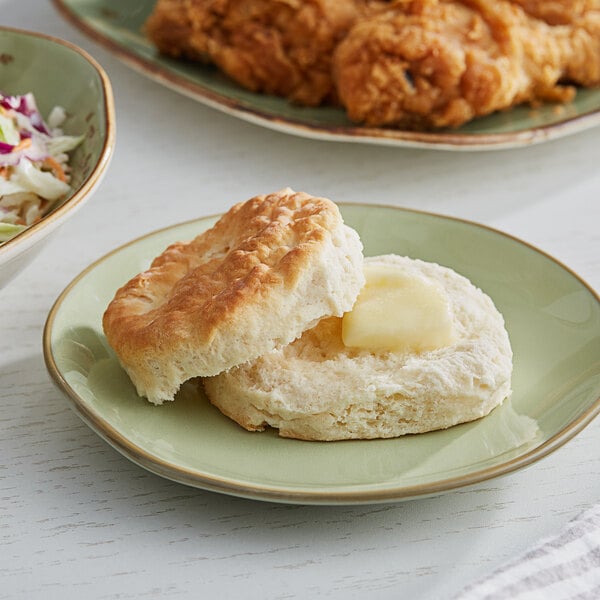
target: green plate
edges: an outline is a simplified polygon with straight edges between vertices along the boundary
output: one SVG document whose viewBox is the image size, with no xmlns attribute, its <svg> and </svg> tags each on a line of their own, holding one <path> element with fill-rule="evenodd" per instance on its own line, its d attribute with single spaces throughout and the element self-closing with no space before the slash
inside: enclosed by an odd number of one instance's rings
<svg viewBox="0 0 600 600">
<path fill-rule="evenodd" d="M 311 138 L 454 150 L 491 149 L 524 146 L 563 136 L 600 124 L 600 90 L 580 90 L 574 102 L 565 106 L 546 105 L 534 110 L 524 106 L 476 120 L 456 130 L 448 130 L 434 133 L 412 132 L 395 129 L 359 127 L 351 123 L 341 109 L 329 107 L 309 108 L 294 106 L 282 99 L 253 93 L 243 89 L 228 79 L 213 67 L 169 59 L 159 55 L 151 43 L 143 36 L 142 27 L 156 0 L 139 0 L 135 2 L 124 2 L 120 0 L 53 0 L 60 12 L 82 31 L 112 51 L 127 64 L 159 82 L 208 105 L 243 119 L 274 129 Z"/>
<path fill-rule="evenodd" d="M 279 438 L 274 431 L 250 434 L 210 405 L 194 381 L 185 385 L 174 402 L 156 407 L 139 398 L 102 334 L 101 316 L 118 287 L 142 269 L 172 241 L 190 239 L 214 223 L 214 216 L 160 230 L 120 248 L 89 267 L 66 288 L 50 312 L 44 334 L 44 355 L 50 375 L 85 422 L 124 455 L 154 473 L 189 485 L 245 497 L 284 502 L 332 504 L 385 502 L 439 493 L 505 474 L 531 463 L 559 447 L 589 423 L 600 410 L 600 299 L 583 281 L 555 260 L 526 244 L 492 229 L 456 219 L 397 208 L 366 205 L 341 205 L 345 221 L 360 233 L 367 256 L 394 252 L 444 264 L 466 276 L 490 295 L 505 317 L 514 352 L 513 397 L 483 419 L 446 430 L 388 440 L 327 442 L 306 442 Z"/>
</svg>

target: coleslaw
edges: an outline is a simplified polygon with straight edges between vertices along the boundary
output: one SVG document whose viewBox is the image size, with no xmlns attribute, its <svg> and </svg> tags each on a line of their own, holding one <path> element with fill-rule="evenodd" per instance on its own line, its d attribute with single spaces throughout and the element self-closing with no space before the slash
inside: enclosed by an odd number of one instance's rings
<svg viewBox="0 0 600 600">
<path fill-rule="evenodd" d="M 64 135 L 61 127 L 66 117 L 65 109 L 57 106 L 50 113 L 46 123 L 38 110 L 34 95 L 30 93 L 18 96 L 0 94 L 0 244 L 10 239 L 27 227 L 40 220 L 56 201 L 68 194 L 70 190 L 70 172 L 67 153 L 74 149 L 84 137 Z"/>
</svg>

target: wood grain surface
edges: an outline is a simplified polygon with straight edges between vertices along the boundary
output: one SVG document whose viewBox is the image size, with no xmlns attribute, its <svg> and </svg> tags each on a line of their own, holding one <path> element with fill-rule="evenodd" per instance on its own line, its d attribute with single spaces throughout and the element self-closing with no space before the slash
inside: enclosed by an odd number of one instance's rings
<svg viewBox="0 0 600 600">
<path fill-rule="evenodd" d="M 231 203 L 288 185 L 340 201 L 385 203 L 434 211 L 480 221 L 525 239 L 560 259 L 598 289 L 600 285 L 600 129 L 530 148 L 489 153 L 449 153 L 310 141 L 272 132 L 218 113 L 163 88 L 133 72 L 61 20 L 49 3 L 32 0 L 1 0 L 2 24 L 40 31 L 70 40 L 92 53 L 106 69 L 114 85 L 117 113 L 117 148 L 110 170 L 94 199 L 60 230 L 36 261 L 0 292 L 0 598 L 21 599 L 264 598 L 447 598 L 542 537 L 552 533 L 574 515 L 600 499 L 600 421 L 595 421 L 564 447 L 526 470 L 470 488 L 437 497 L 395 504 L 357 507 L 312 507 L 279 505 L 238 499 L 185 487 L 149 474 L 114 451 L 79 420 L 50 381 L 41 354 L 41 334 L 48 310 L 64 286 L 91 262 L 118 245 L 157 228 L 226 209 Z"/>
</svg>

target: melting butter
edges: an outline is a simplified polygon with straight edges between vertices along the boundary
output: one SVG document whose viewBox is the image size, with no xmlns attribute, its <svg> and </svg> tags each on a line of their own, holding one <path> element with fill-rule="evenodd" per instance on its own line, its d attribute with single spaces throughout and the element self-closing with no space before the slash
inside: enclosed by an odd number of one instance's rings
<svg viewBox="0 0 600 600">
<path fill-rule="evenodd" d="M 422 352 L 450 345 L 454 340 L 453 320 L 447 295 L 442 286 L 436 282 L 408 274 L 404 269 L 395 265 L 377 264 L 367 264 L 364 268 L 366 283 L 360 293 L 352 310 L 344 315 L 342 325 L 342 335 L 345 346 L 376 351 L 415 352 Z"/>
</svg>

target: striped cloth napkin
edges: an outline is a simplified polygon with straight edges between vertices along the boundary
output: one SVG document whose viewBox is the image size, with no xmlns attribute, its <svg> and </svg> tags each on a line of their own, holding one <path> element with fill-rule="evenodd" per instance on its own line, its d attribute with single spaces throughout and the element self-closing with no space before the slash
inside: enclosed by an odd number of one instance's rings
<svg viewBox="0 0 600 600">
<path fill-rule="evenodd" d="M 454 598 L 457 600 L 600 600 L 600 504 L 581 513 L 566 525 L 558 535 L 546 538 L 517 558 L 500 567 L 488 576 L 470 585 Z"/>
</svg>

